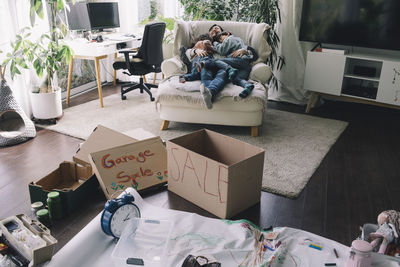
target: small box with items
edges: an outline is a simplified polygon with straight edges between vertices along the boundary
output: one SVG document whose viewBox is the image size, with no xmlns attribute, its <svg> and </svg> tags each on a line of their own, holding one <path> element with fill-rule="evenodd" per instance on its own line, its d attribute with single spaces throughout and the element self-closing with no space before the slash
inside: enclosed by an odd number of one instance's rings
<svg viewBox="0 0 400 267">
<path fill-rule="evenodd" d="M 93 131 L 93 132 L 83 144 L 79 148 L 76 154 L 73 158 L 73 162 L 67 161 L 60 163 L 59 167 L 44 177 L 29 184 L 29 188 L 31 203 L 38 202 L 46 203 L 50 192 L 58 192 L 61 200 L 61 204 L 64 216 L 71 213 L 80 207 L 83 201 L 98 190 L 98 182 L 94 174 L 92 167 L 89 162 L 89 154 L 95 151 L 111 148 L 117 146 L 124 145 L 136 142 L 137 140 L 131 137 L 103 126 L 99 124 Z"/>
<path fill-rule="evenodd" d="M 57 240 L 51 236 L 49 229 L 41 223 L 32 219 L 25 215 L 18 215 L 9 217 L 0 221 L 0 266 L 35 266 L 52 258 Z"/>
</svg>

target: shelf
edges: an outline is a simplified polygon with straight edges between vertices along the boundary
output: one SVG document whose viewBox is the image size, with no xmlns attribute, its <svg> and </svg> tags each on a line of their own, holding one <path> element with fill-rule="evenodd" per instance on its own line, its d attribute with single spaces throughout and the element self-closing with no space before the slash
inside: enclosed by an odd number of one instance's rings
<svg viewBox="0 0 400 267">
<path fill-rule="evenodd" d="M 375 77 L 368 77 L 356 75 L 350 74 L 345 74 L 344 77 L 349 78 L 363 80 L 378 82 L 379 82 L 379 78 Z"/>
<path fill-rule="evenodd" d="M 376 100 L 374 99 L 369 98 L 365 97 L 361 97 L 353 95 L 345 94 L 342 93 L 341 96 L 343 96 L 353 98 L 359 99 L 366 100 L 374 102 L 376 102 Z"/>
</svg>

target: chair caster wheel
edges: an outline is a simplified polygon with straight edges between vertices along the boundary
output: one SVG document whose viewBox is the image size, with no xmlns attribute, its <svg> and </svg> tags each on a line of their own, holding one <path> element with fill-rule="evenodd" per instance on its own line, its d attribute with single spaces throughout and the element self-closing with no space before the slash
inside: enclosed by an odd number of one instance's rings
<svg viewBox="0 0 400 267">
<path fill-rule="evenodd" d="M 150 100 L 153 101 L 156 99 L 154 97 L 150 97 Z"/>
<path fill-rule="evenodd" d="M 124 95 L 122 95 L 121 98 L 122 100 L 126 100 L 126 96 Z"/>
</svg>

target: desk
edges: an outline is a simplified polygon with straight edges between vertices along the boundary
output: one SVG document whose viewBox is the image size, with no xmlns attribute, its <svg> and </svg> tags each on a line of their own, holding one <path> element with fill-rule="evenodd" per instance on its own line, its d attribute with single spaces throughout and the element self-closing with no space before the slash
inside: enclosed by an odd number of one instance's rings
<svg viewBox="0 0 400 267">
<path fill-rule="evenodd" d="M 133 37 L 126 37 L 119 40 L 106 40 L 100 43 L 87 41 L 81 38 L 76 40 L 66 41 L 66 44 L 69 45 L 74 52 L 74 54 L 71 58 L 69 64 L 68 78 L 67 93 L 67 104 L 69 104 L 70 93 L 74 59 L 82 59 L 93 60 L 95 63 L 96 79 L 100 103 L 100 106 L 103 107 L 102 87 L 101 84 L 100 67 L 99 63 L 101 59 L 107 58 L 108 56 L 114 54 L 114 58 L 116 58 L 118 53 L 118 49 L 116 47 L 118 43 L 126 43 L 126 47 L 123 49 L 132 49 L 139 48 L 142 42 L 141 37 L 131 38 Z M 116 72 L 114 69 L 114 77 L 113 84 L 116 85 Z"/>
</svg>

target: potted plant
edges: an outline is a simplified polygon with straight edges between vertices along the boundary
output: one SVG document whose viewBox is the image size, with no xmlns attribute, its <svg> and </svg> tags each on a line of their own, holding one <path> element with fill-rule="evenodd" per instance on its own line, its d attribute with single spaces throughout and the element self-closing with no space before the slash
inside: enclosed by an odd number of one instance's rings
<svg viewBox="0 0 400 267">
<path fill-rule="evenodd" d="M 30 96 L 31 100 L 33 117 L 37 119 L 51 119 L 60 117 L 62 114 L 61 90 L 58 86 L 57 73 L 63 61 L 69 62 L 71 55 L 71 49 L 66 45 L 59 42 L 62 35 L 61 31 L 56 26 L 56 18 L 57 12 L 63 9 L 65 5 L 65 0 L 31 0 L 31 9 L 30 16 L 32 25 L 34 24 L 36 13 L 40 18 L 44 18 L 43 9 L 43 4 L 47 2 L 49 9 L 50 29 L 50 33 L 43 34 L 36 40 L 32 40 L 31 36 L 31 28 L 27 27 L 21 30 L 20 34 L 17 34 L 15 39 L 11 44 L 11 51 L 7 53 L 5 59 L 2 64 L 4 67 L 8 64 L 12 80 L 17 75 L 22 74 L 23 69 L 28 69 L 33 68 L 38 77 L 42 80 L 42 84 L 35 84 Z"/>
<path fill-rule="evenodd" d="M 11 52 L 7 53 L 3 65 L 10 65 L 9 68 L 12 80 L 17 75 L 22 74 L 23 69 L 34 68 L 35 72 L 39 78 L 44 78 L 43 83 L 35 85 L 30 95 L 31 99 L 32 109 L 33 116 L 37 119 L 50 119 L 62 116 L 61 92 L 57 82 L 57 72 L 63 60 L 69 62 L 71 55 L 71 49 L 66 45 L 53 40 L 49 34 L 42 34 L 37 41 L 30 40 L 31 33 L 29 28 L 24 28 L 20 34 L 16 35 L 15 41 L 11 43 Z"/>
</svg>

